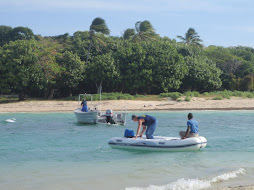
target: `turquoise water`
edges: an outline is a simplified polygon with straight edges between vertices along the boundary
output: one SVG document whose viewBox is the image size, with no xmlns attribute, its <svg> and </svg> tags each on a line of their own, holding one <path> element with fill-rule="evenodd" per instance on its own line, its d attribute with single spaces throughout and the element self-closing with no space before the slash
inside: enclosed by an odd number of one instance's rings
<svg viewBox="0 0 254 190">
<path fill-rule="evenodd" d="M 102 190 L 156 190 L 160 189 L 167 190 L 196 189 L 253 184 L 254 172 L 254 135 L 253 122 L 254 111 L 193 111 L 194 117 L 199 122 L 201 135 L 207 138 L 208 144 L 205 149 L 195 152 L 147 152 L 112 149 L 106 144 L 112 136 L 123 136 L 124 130 L 127 128 L 136 130 L 137 124 L 128 119 L 127 126 L 85 125 L 78 124 L 73 113 L 0 113 L 0 190 L 36 189 L 73 190 Z M 154 135 L 177 136 L 179 130 L 186 130 L 187 112 L 144 112 L 157 117 L 159 123 Z M 143 112 L 136 112 L 136 114 L 143 114 Z M 129 113 L 128 118 L 134 113 Z"/>
</svg>

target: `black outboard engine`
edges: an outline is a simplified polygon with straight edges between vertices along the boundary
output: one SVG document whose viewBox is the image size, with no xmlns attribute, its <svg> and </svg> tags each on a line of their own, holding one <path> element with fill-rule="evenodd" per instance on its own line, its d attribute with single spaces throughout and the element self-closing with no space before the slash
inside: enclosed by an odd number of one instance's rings
<svg viewBox="0 0 254 190">
<path fill-rule="evenodd" d="M 113 118 L 113 111 L 111 110 L 106 110 L 106 122 L 111 124 L 115 124 L 115 122 Z"/>
</svg>

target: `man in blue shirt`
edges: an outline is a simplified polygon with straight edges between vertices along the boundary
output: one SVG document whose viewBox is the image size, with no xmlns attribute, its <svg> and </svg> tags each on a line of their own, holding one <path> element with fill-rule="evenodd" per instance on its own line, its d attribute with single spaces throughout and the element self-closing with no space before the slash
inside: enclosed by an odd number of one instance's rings
<svg viewBox="0 0 254 190">
<path fill-rule="evenodd" d="M 88 112 L 87 102 L 86 99 L 83 99 L 83 100 L 81 104 L 82 108 L 81 111 L 86 112 Z"/>
<path fill-rule="evenodd" d="M 182 139 L 184 139 L 194 137 L 198 137 L 199 135 L 199 128 L 198 123 L 197 121 L 193 119 L 193 114 L 191 113 L 189 113 L 188 116 L 187 126 L 187 130 L 185 131 L 180 131 L 179 134 Z"/>
<path fill-rule="evenodd" d="M 138 122 L 138 126 L 136 136 L 132 138 L 142 137 L 143 134 L 146 129 L 146 138 L 149 139 L 154 139 L 153 134 L 157 126 L 157 121 L 155 117 L 147 115 L 138 116 L 136 115 L 132 115 L 132 120 L 135 122 L 139 121 Z M 142 125 L 143 127 L 143 128 L 141 132 L 141 134 L 140 131 Z M 147 130 L 146 128 L 147 126 Z M 139 136 L 139 132 L 140 134 Z"/>
</svg>

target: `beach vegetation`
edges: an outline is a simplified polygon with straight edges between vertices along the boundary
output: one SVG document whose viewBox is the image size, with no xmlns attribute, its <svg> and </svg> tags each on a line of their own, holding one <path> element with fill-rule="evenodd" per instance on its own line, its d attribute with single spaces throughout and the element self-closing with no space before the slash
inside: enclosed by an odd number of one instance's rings
<svg viewBox="0 0 254 190">
<path fill-rule="evenodd" d="M 200 95 L 200 93 L 196 91 L 188 91 L 183 93 L 184 96 L 193 97 L 199 97 Z"/>
<path fill-rule="evenodd" d="M 101 96 L 101 100 L 121 100 L 119 99 L 128 100 L 132 100 L 136 98 L 136 96 L 124 93 L 102 93 Z M 98 94 L 92 94 L 92 97 L 94 101 L 99 101 L 100 99 L 100 95 Z M 65 100 L 78 100 L 78 96 L 70 96 L 65 98 L 63 99 Z M 87 101 L 90 101 L 90 98 L 88 98 Z"/>
<path fill-rule="evenodd" d="M 169 97 L 173 99 L 174 100 L 176 100 L 180 98 L 181 96 L 182 98 L 182 94 L 178 92 L 171 92 L 169 93 L 161 93 L 160 96 L 162 98 Z"/>
<path fill-rule="evenodd" d="M 248 98 L 254 98 L 254 93 L 252 92 L 253 93 L 249 92 L 246 94 L 247 99 Z"/>
<path fill-rule="evenodd" d="M 233 47 L 210 46 L 205 48 L 202 44 L 202 40 L 194 28 L 190 28 L 184 36 L 177 36 L 183 41 L 179 42 L 174 39 L 159 36 L 149 20 L 135 22 L 135 27 L 125 30 L 122 36 L 109 36 L 110 32 L 104 19 L 97 17 L 92 22 L 87 31 L 77 31 L 72 34 L 67 33 L 56 36 L 45 36 L 35 35 L 30 28 L 20 26 L 13 28 L 9 26 L 0 26 L 0 95 L 19 94 L 19 101 L 28 98 L 53 99 L 69 97 L 74 97 L 79 94 L 87 93 L 94 94 L 99 92 L 112 93 L 111 95 L 103 95 L 108 99 L 159 99 L 167 99 L 177 100 L 182 97 L 206 97 L 213 98 L 219 96 L 223 98 L 239 97 L 252 98 L 254 89 L 254 48 L 241 46 Z"/>
<path fill-rule="evenodd" d="M 220 97 L 224 98 L 229 99 L 232 97 L 237 97 L 250 98 L 254 98 L 254 92 L 238 91 L 233 91 L 225 90 L 223 91 L 219 91 L 209 92 L 211 93 L 206 92 L 202 94 L 202 97 Z"/>
<path fill-rule="evenodd" d="M 221 96 L 216 96 L 211 99 L 213 100 L 222 100 L 224 98 Z"/>
</svg>

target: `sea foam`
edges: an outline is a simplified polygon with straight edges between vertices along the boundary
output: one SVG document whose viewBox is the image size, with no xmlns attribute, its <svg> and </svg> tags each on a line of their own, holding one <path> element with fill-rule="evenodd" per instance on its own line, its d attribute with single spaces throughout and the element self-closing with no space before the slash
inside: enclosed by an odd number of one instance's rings
<svg viewBox="0 0 254 190">
<path fill-rule="evenodd" d="M 7 122 L 16 122 L 16 119 L 15 118 L 11 118 L 11 119 L 4 120 Z"/>
<path fill-rule="evenodd" d="M 230 179 L 235 178 L 240 174 L 244 175 L 245 173 L 245 169 L 241 168 L 238 168 L 240 169 L 230 172 L 217 176 L 210 180 L 190 179 L 180 179 L 174 182 L 164 185 L 159 186 L 151 185 L 147 187 L 144 188 L 140 187 L 129 187 L 125 189 L 127 190 L 198 190 L 205 189 L 211 187 L 213 183 L 225 181 Z"/>
</svg>

